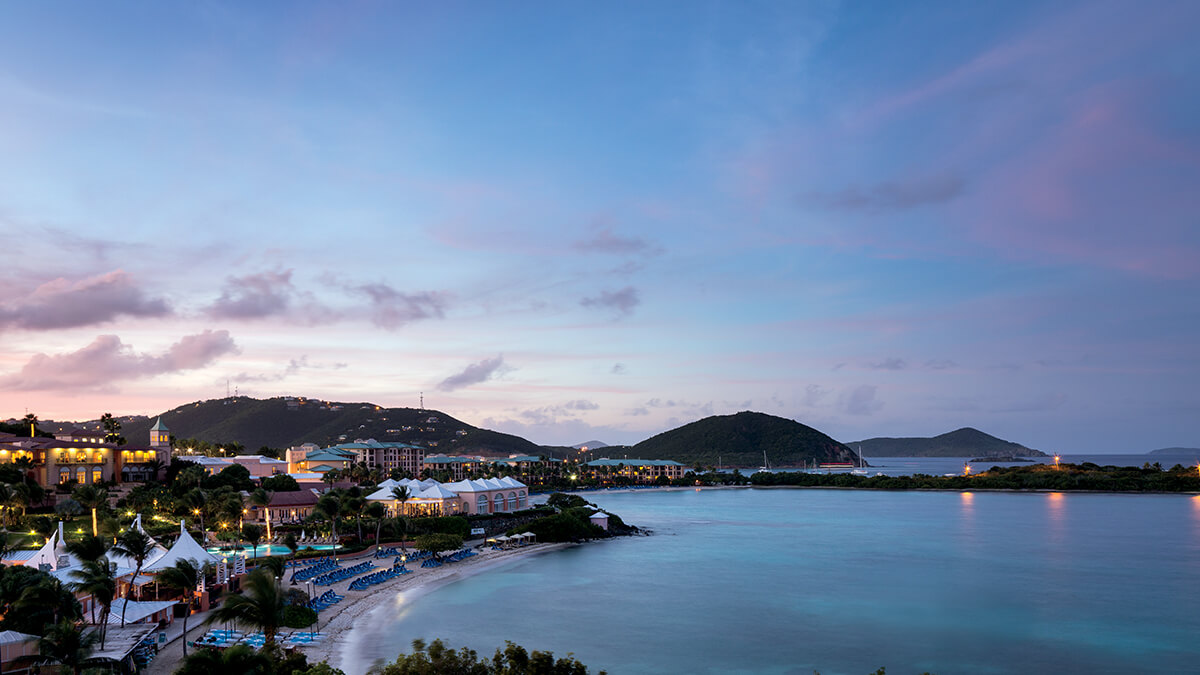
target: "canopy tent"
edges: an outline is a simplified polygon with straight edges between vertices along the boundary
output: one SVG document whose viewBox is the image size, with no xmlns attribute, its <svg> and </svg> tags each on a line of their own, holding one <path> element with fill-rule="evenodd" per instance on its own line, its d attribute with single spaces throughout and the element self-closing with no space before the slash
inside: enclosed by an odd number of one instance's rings
<svg viewBox="0 0 1200 675">
<path fill-rule="evenodd" d="M 209 553 L 189 535 L 181 519 L 180 524 L 180 536 L 168 551 L 153 563 L 145 567 L 143 571 L 154 572 L 174 566 L 176 562 L 186 559 L 191 560 L 199 566 L 209 563 L 216 564 L 220 558 Z"/>
<path fill-rule="evenodd" d="M 132 570 L 137 568 L 137 563 L 135 559 L 131 557 L 122 555 L 109 551 L 106 555 L 110 562 L 114 562 L 121 568 L 127 568 Z M 168 549 L 150 537 L 154 545 L 154 550 L 144 561 L 142 567 L 145 568 L 156 561 L 167 553 Z M 133 522 L 130 526 L 129 530 L 135 530 L 147 534 L 142 525 L 141 518 L 141 514 L 137 514 Z"/>
</svg>

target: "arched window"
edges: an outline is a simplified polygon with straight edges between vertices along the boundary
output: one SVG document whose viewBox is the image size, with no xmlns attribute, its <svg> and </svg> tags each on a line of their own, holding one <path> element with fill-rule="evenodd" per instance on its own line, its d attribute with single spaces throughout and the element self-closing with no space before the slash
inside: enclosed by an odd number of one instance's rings
<svg viewBox="0 0 1200 675">
<path fill-rule="evenodd" d="M 488 505 L 488 497 L 484 494 L 480 494 L 477 499 L 477 512 L 481 514 L 487 513 L 489 512 Z"/>
<path fill-rule="evenodd" d="M 517 500 L 516 495 L 513 491 L 508 494 L 507 502 L 508 510 L 512 511 L 516 510 L 517 506 Z"/>
<path fill-rule="evenodd" d="M 504 495 L 501 493 L 497 493 L 494 497 L 493 503 L 493 507 L 494 511 L 503 511 L 505 502 L 504 501 Z"/>
<path fill-rule="evenodd" d="M 91 472 L 92 476 L 91 483 L 99 483 L 103 482 L 103 473 L 101 467 L 93 467 Z"/>
<path fill-rule="evenodd" d="M 79 484 L 86 484 L 87 468 L 81 466 L 76 468 L 76 479 Z"/>
<path fill-rule="evenodd" d="M 527 496 L 525 490 L 521 490 L 519 493 L 519 508 L 523 509 L 527 507 Z"/>
<path fill-rule="evenodd" d="M 59 483 L 65 483 L 71 479 L 71 469 L 68 467 L 60 467 L 59 472 L 60 474 Z"/>
</svg>

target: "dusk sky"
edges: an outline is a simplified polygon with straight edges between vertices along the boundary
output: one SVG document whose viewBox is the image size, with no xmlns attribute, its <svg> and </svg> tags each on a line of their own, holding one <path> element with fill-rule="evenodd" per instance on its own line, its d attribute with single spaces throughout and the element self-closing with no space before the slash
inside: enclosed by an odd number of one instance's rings
<svg viewBox="0 0 1200 675">
<path fill-rule="evenodd" d="M 795 419 L 841 439 L 939 434 L 967 425 L 1051 453 L 1136 452 L 1200 442 L 1200 1 L 1160 2 L 389 3 L 207 2 L 4 3 L 0 23 L 0 418 L 94 419 L 102 413 L 152 414 L 234 389 L 255 397 L 287 395 L 416 407 L 419 400 L 469 423 L 553 444 L 633 442 L 701 417 L 750 409 Z"/>
</svg>

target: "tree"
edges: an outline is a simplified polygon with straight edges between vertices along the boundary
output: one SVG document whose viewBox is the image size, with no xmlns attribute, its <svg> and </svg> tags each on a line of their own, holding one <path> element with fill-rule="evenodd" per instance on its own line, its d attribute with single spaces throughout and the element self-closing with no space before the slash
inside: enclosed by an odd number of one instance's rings
<svg viewBox="0 0 1200 675">
<path fill-rule="evenodd" d="M 65 546 L 68 552 L 74 555 L 84 562 L 97 560 L 106 555 L 109 549 L 109 547 L 106 540 L 100 537 L 87 535 L 85 534 L 77 540 L 66 543 Z"/>
<path fill-rule="evenodd" d="M 36 426 L 39 421 L 35 413 L 27 413 L 24 417 L 22 421 L 24 425 L 28 425 L 30 429 L 30 438 L 36 436 Z"/>
<path fill-rule="evenodd" d="M 339 489 L 332 489 L 319 499 L 315 507 L 315 511 L 321 516 L 329 520 L 331 524 L 332 532 L 335 543 L 337 542 L 337 526 L 342 510 L 342 500 Z M 334 549 L 334 557 L 336 558 L 336 549 Z"/>
<path fill-rule="evenodd" d="M 118 537 L 117 544 L 112 548 L 113 552 L 133 559 L 135 563 L 135 570 L 132 583 L 135 584 L 147 558 L 156 551 L 157 545 L 151 537 L 139 529 L 129 529 Z M 128 604 L 127 602 L 122 606 L 121 625 L 124 626 L 125 618 L 125 613 Z M 138 592 L 140 597 L 140 586 Z"/>
<path fill-rule="evenodd" d="M 435 640 L 426 647 L 424 640 L 413 640 L 413 654 L 400 654 L 395 661 L 371 672 L 377 675 L 429 675 L 447 673 L 466 675 L 588 675 L 587 667 L 570 655 L 556 660 L 552 652 L 535 651 L 530 653 L 520 646 L 507 641 L 505 649 L 497 649 L 490 661 L 480 657 L 475 651 L 464 647 L 456 651 L 447 647 L 441 640 Z"/>
<path fill-rule="evenodd" d="M 463 543 L 462 537 L 457 535 L 441 533 L 419 535 L 416 539 L 416 545 L 418 549 L 428 551 L 432 553 L 435 559 L 440 559 L 438 554 L 442 552 L 456 550 L 462 547 Z"/>
<path fill-rule="evenodd" d="M 260 484 L 263 489 L 274 492 L 291 492 L 300 491 L 300 487 L 297 481 L 289 475 L 285 474 L 280 474 L 272 476 L 266 477 L 261 480 Z"/>
<path fill-rule="evenodd" d="M 29 634 L 42 634 L 48 626 L 63 618 L 78 619 L 81 615 L 81 608 L 73 593 L 66 589 L 58 580 L 46 573 L 26 566 L 0 566 L 0 630 L 12 630 Z"/>
<path fill-rule="evenodd" d="M 377 548 L 380 543 L 380 536 L 381 526 L 386 514 L 386 509 L 380 502 L 371 502 L 364 510 L 364 515 L 370 519 L 374 520 L 376 524 L 375 541 Z"/>
<path fill-rule="evenodd" d="M 102 557 L 97 560 L 83 562 L 79 569 L 71 570 L 70 577 L 76 581 L 69 586 L 72 590 L 92 595 L 95 602 L 100 605 L 102 609 L 99 622 L 100 644 L 103 651 L 106 634 L 107 620 L 116 591 L 116 581 L 110 568 L 107 558 Z"/>
<path fill-rule="evenodd" d="M 74 490 L 72 494 L 72 498 L 84 507 L 91 509 L 92 523 L 92 535 L 98 537 L 97 510 L 102 506 L 106 506 L 108 502 L 109 496 L 107 490 L 94 484 L 89 484 L 85 485 L 81 485 Z"/>
<path fill-rule="evenodd" d="M 183 617 L 183 656 L 187 657 L 187 622 L 191 612 L 194 595 L 200 584 L 204 570 L 189 559 L 180 559 L 172 566 L 158 571 L 156 575 L 156 582 L 169 588 L 180 590 L 184 595 L 188 610 Z"/>
<path fill-rule="evenodd" d="M 283 539 L 283 545 L 288 548 L 292 560 L 294 563 L 299 546 L 297 539 L 294 533 L 288 532 Z M 295 569 L 293 566 L 293 571 L 291 577 L 291 581 L 292 585 L 295 585 Z"/>
<path fill-rule="evenodd" d="M 266 524 L 266 537 L 268 542 L 272 540 L 270 511 L 269 506 L 273 495 L 274 494 L 260 487 L 250 494 L 249 499 L 250 503 L 260 509 L 264 515 L 264 519 Z"/>
<path fill-rule="evenodd" d="M 408 522 L 406 512 L 406 503 L 412 496 L 407 486 L 397 486 L 392 488 L 391 495 L 399 504 L 397 511 L 397 518 L 402 527 L 401 546 L 403 551 L 406 551 L 406 543 L 408 527 Z"/>
<path fill-rule="evenodd" d="M 257 545 L 262 541 L 263 535 L 263 528 L 253 523 L 244 523 L 241 529 L 241 534 L 244 541 L 252 544 L 253 550 L 253 557 L 257 558 Z"/>
<path fill-rule="evenodd" d="M 71 669 L 77 675 L 81 674 L 83 663 L 91 656 L 97 639 L 97 630 L 85 634 L 80 625 L 69 619 L 64 618 L 50 627 L 45 636 L 40 639 L 38 645 L 41 654 Z"/>
<path fill-rule="evenodd" d="M 274 662 L 270 655 L 261 651 L 256 651 L 246 645 L 239 644 L 224 650 L 202 649 L 185 658 L 179 668 L 174 671 L 173 675 L 211 675 L 215 673 L 235 673 L 247 675 L 273 675 L 275 671 Z"/>
<path fill-rule="evenodd" d="M 282 614 L 284 606 L 284 596 L 269 570 L 255 569 L 245 576 L 242 583 L 244 590 L 243 594 L 229 596 L 220 606 L 213 610 L 206 621 L 207 625 L 226 622 L 238 622 L 255 628 L 263 633 L 265 638 L 265 647 L 274 646 L 276 634 L 282 622 Z"/>
<path fill-rule="evenodd" d="M 104 441 L 107 443 L 112 443 L 118 445 L 126 445 L 126 439 L 120 433 L 122 426 L 120 422 L 113 417 L 111 413 L 105 412 L 100 419 L 102 427 L 105 432 Z"/>
</svg>

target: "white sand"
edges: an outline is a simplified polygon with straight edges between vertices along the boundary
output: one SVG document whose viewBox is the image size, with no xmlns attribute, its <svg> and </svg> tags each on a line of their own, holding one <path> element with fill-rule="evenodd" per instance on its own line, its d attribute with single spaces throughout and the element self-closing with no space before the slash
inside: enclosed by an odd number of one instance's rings
<svg viewBox="0 0 1200 675">
<path fill-rule="evenodd" d="M 336 667 L 344 669 L 348 666 L 347 675 L 358 675 L 366 670 L 375 659 L 383 658 L 390 662 L 409 645 L 395 646 L 395 653 L 374 653 L 385 648 L 369 638 L 384 625 L 371 619 L 382 611 L 391 611 L 443 585 L 511 563 L 529 556 L 561 549 L 573 544 L 536 544 L 505 551 L 479 550 L 478 555 L 456 563 L 447 563 L 435 568 L 421 568 L 419 562 L 408 565 L 412 573 L 360 591 L 348 590 L 351 579 L 317 589 L 317 595 L 331 588 L 346 599 L 320 613 L 318 628 L 324 636 L 319 643 L 301 647 L 311 665 L 326 659 Z M 177 667 L 182 658 L 182 640 L 175 640 L 157 655 L 146 671 L 148 675 L 167 675 Z M 363 555 L 339 559 L 347 566 L 373 559 L 381 569 L 391 565 L 392 557 L 376 559 Z M 207 630 L 194 620 L 189 622 L 189 638 L 195 640 Z M 281 630 L 280 639 L 293 629 Z M 375 645 L 374 651 L 367 645 Z"/>
</svg>

